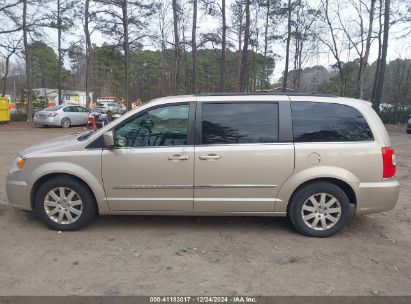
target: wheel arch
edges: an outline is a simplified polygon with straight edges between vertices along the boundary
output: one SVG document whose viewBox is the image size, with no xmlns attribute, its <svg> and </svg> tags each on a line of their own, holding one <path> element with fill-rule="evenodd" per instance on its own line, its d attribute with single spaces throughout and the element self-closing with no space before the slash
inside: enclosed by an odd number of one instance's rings
<svg viewBox="0 0 411 304">
<path fill-rule="evenodd" d="M 357 205 L 357 198 L 354 189 L 346 182 L 340 179 L 332 177 L 321 177 L 317 178 L 314 178 L 306 181 L 299 185 L 292 193 L 287 203 L 287 214 L 288 214 L 290 206 L 291 206 L 290 202 L 292 201 L 295 195 L 299 190 L 308 185 L 317 183 L 322 182 L 327 182 L 335 185 L 339 187 L 347 196 L 351 205 L 353 205 L 355 209 Z"/>
<path fill-rule="evenodd" d="M 49 173 L 42 176 L 36 180 L 31 188 L 30 197 L 30 204 L 33 211 L 35 208 L 35 197 L 36 193 L 42 184 L 51 179 L 60 176 L 66 176 L 74 179 L 86 186 L 89 189 L 93 196 L 95 204 L 96 204 L 97 212 L 99 212 L 99 204 L 98 204 L 96 196 L 93 190 L 86 181 L 75 175 L 67 173 Z"/>
</svg>

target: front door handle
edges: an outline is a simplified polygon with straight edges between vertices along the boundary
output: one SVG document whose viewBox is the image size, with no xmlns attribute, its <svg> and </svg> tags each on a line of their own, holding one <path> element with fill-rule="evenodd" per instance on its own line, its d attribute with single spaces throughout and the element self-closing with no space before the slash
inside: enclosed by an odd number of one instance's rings
<svg viewBox="0 0 411 304">
<path fill-rule="evenodd" d="M 219 155 L 213 154 L 209 154 L 207 155 L 203 155 L 199 156 L 199 159 L 202 160 L 217 160 L 221 158 L 221 156 Z"/>
<path fill-rule="evenodd" d="M 168 159 L 172 161 L 173 160 L 188 160 L 189 158 L 190 157 L 186 155 L 174 154 L 176 155 L 169 156 Z"/>
</svg>

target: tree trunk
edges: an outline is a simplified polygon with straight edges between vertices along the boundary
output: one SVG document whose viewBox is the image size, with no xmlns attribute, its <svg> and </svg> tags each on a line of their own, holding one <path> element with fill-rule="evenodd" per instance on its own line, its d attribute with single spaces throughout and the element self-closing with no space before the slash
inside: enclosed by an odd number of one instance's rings
<svg viewBox="0 0 411 304">
<path fill-rule="evenodd" d="M 359 87 L 359 99 L 363 99 L 364 95 L 365 81 L 365 76 L 368 63 L 368 61 L 371 45 L 371 40 L 373 32 L 372 33 L 373 29 L 374 16 L 376 0 L 371 0 L 371 5 L 369 15 L 369 25 L 366 42 L 365 52 L 362 64 L 362 68 L 360 76 Z"/>
<path fill-rule="evenodd" d="M 246 19 L 244 37 L 244 43 L 242 60 L 240 76 L 240 92 L 245 92 L 246 90 L 246 86 L 248 74 L 248 48 L 249 44 L 250 28 L 250 0 L 246 0 L 246 4 L 245 9 Z"/>
<path fill-rule="evenodd" d="M 196 84 L 197 86 L 197 50 L 196 39 L 197 19 L 197 0 L 193 0 L 193 14 L 192 35 L 192 86 L 191 90 L 193 94 L 197 93 L 197 89 Z"/>
<path fill-rule="evenodd" d="M 257 47 L 253 51 L 253 86 L 252 91 L 255 92 L 257 91 L 257 65 L 256 61 Z"/>
<path fill-rule="evenodd" d="M 9 69 L 9 65 L 10 59 L 11 54 L 7 56 L 6 55 L 5 62 L 5 68 L 3 80 L 2 97 L 4 97 L 6 93 L 7 81 Z"/>
<path fill-rule="evenodd" d="M 28 39 L 27 16 L 27 4 L 28 0 L 23 0 L 23 15 L 22 17 L 23 39 L 25 54 L 26 77 L 27 87 L 27 97 L 28 101 L 27 112 L 27 121 L 32 121 L 32 96 L 31 73 L 31 61 L 29 53 L 28 43 Z"/>
<path fill-rule="evenodd" d="M 240 20 L 239 20 L 238 39 L 238 52 L 237 71 L 237 90 L 240 91 L 240 80 L 241 74 L 242 54 L 242 41 L 243 21 L 243 3 L 244 2 L 240 1 L 240 12 L 239 16 Z"/>
<path fill-rule="evenodd" d="M 267 62 L 268 44 L 268 30 L 269 26 L 270 6 L 270 1 L 272 0 L 268 0 L 267 3 L 267 7 L 265 24 L 264 39 L 264 60 L 262 70 L 263 72 L 261 84 L 261 90 L 266 89 L 267 70 L 267 65 L 266 60 Z"/>
<path fill-rule="evenodd" d="M 188 54 L 186 50 L 186 42 L 185 31 L 186 33 L 184 22 L 182 22 L 182 30 L 181 28 L 182 36 L 182 48 L 180 53 L 180 57 L 182 58 L 185 73 L 183 91 L 180 87 L 179 95 L 183 92 L 185 94 L 190 94 L 192 85 L 192 82 L 189 80 L 192 78 L 190 74 L 190 66 L 188 62 Z"/>
<path fill-rule="evenodd" d="M 304 44 L 304 40 L 301 40 L 300 42 L 298 58 L 298 62 L 297 79 L 297 92 L 300 92 L 301 81 L 302 71 L 302 56 Z"/>
<path fill-rule="evenodd" d="M 178 7 L 177 0 L 172 0 L 173 19 L 174 27 L 174 34 L 175 54 L 175 77 L 174 82 L 175 80 L 174 87 L 174 94 L 177 95 L 179 91 L 180 66 L 180 54 L 179 49 L 180 41 L 179 43 L 178 18 Z"/>
<path fill-rule="evenodd" d="M 381 58 L 379 75 L 377 84 L 376 93 L 375 99 L 373 103 L 373 108 L 378 112 L 382 97 L 385 73 L 387 53 L 388 47 L 389 29 L 390 23 L 389 25 L 390 19 L 390 0 L 385 0 L 384 11 L 384 21 L 383 40 Z"/>
<path fill-rule="evenodd" d="M 299 45 L 299 41 L 297 37 L 295 37 L 295 44 L 294 61 L 294 67 L 292 73 L 292 87 L 294 91 L 296 90 L 297 76 L 298 63 Z M 298 26 L 296 29 L 296 32 L 298 32 Z"/>
<path fill-rule="evenodd" d="M 255 20 L 254 26 L 255 36 L 255 41 L 254 43 L 255 49 L 252 48 L 253 54 L 253 76 L 252 74 L 253 80 L 252 87 L 252 91 L 255 92 L 257 91 L 257 54 L 259 47 L 259 29 L 258 25 L 259 19 L 256 17 Z M 259 16 L 259 6 L 257 6 L 255 12 L 255 16 L 258 16 Z"/>
<path fill-rule="evenodd" d="M 371 101 L 374 102 L 376 94 L 378 79 L 379 79 L 380 65 L 381 59 L 382 39 L 383 24 L 382 23 L 382 10 L 383 0 L 380 0 L 379 13 L 379 23 L 378 42 L 378 53 L 376 63 L 376 67 L 373 84 L 372 90 Z"/>
<path fill-rule="evenodd" d="M 340 84 L 340 96 L 344 96 L 345 94 L 345 84 L 343 72 L 343 64 L 340 59 L 339 54 L 336 38 L 332 24 L 332 23 L 329 17 L 329 1 L 327 0 L 325 2 L 325 15 L 327 24 L 329 28 L 332 40 L 333 45 L 329 47 L 337 63 L 337 67 L 339 72 Z"/>
<path fill-rule="evenodd" d="M 61 13 L 60 0 L 57 0 L 57 20 L 58 40 L 58 104 L 62 104 L 62 92 L 61 83 L 62 63 L 62 55 L 61 42 L 62 22 Z"/>
<path fill-rule="evenodd" d="M 219 87 L 220 92 L 224 92 L 225 90 L 225 71 L 226 51 L 226 32 L 227 28 L 226 23 L 226 5 L 225 0 L 222 0 L 222 5 L 221 9 L 222 13 L 222 48 L 221 53 L 220 74 L 220 89 Z"/>
<path fill-rule="evenodd" d="M 288 73 L 289 63 L 290 43 L 291 37 L 291 0 L 288 0 L 288 13 L 287 32 L 286 52 L 285 67 L 283 81 L 283 89 L 282 87 L 283 92 L 286 92 L 287 90 Z"/>
<path fill-rule="evenodd" d="M 124 90 L 126 106 L 128 111 L 131 110 L 131 103 L 129 99 L 129 45 L 128 24 L 128 17 L 127 0 L 123 0 L 122 5 L 122 13 L 123 25 L 124 39 L 123 43 L 124 55 L 124 77 L 125 75 L 124 84 Z"/>
<path fill-rule="evenodd" d="M 90 15 L 89 12 L 90 0 L 85 0 L 85 10 L 84 15 L 85 23 L 84 28 L 86 43 L 86 71 L 85 80 L 86 102 L 87 109 L 90 105 L 91 100 L 90 99 L 90 94 L 89 90 L 90 82 L 90 77 L 91 55 L 91 40 L 89 28 L 89 19 Z"/>
</svg>

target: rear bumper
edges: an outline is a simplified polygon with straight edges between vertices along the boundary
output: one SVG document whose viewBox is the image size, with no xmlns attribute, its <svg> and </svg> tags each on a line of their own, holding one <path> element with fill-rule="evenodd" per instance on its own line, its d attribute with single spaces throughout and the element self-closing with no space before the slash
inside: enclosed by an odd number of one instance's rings
<svg viewBox="0 0 411 304">
<path fill-rule="evenodd" d="M 398 198 L 400 186 L 398 180 L 385 180 L 381 182 L 360 183 L 354 188 L 356 193 L 357 203 L 356 210 L 356 214 L 363 214 L 379 212 L 390 210 L 394 208 Z"/>
<path fill-rule="evenodd" d="M 60 121 L 59 119 L 54 117 L 38 118 L 35 117 L 33 120 L 33 123 L 37 125 L 57 126 L 60 126 Z"/>
<path fill-rule="evenodd" d="M 9 203 L 12 207 L 25 210 L 32 210 L 29 197 L 29 186 L 27 181 L 17 179 L 17 174 L 11 173 L 7 176 L 6 187 L 6 191 Z"/>
</svg>

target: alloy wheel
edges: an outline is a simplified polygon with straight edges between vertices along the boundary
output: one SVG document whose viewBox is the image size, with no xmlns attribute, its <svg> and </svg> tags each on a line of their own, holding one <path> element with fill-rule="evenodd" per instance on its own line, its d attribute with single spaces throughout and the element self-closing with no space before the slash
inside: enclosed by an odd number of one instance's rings
<svg viewBox="0 0 411 304">
<path fill-rule="evenodd" d="M 66 187 L 59 187 L 55 188 L 48 192 L 44 200 L 44 208 L 47 215 L 50 219 L 57 223 L 62 224 L 71 224 L 78 220 L 82 214 L 83 208 L 83 203 L 80 197 L 77 192 L 70 188 Z"/>
<path fill-rule="evenodd" d="M 306 200 L 302 206 L 301 213 L 302 218 L 304 223 L 310 228 L 316 230 L 325 230 L 329 229 L 335 225 L 340 220 L 341 214 L 342 209 L 340 203 L 337 198 L 330 194 L 326 193 L 318 193 L 311 196 Z"/>
<path fill-rule="evenodd" d="M 70 127 L 70 123 L 69 119 L 65 118 L 64 118 L 61 123 L 63 128 L 67 128 Z"/>
</svg>

